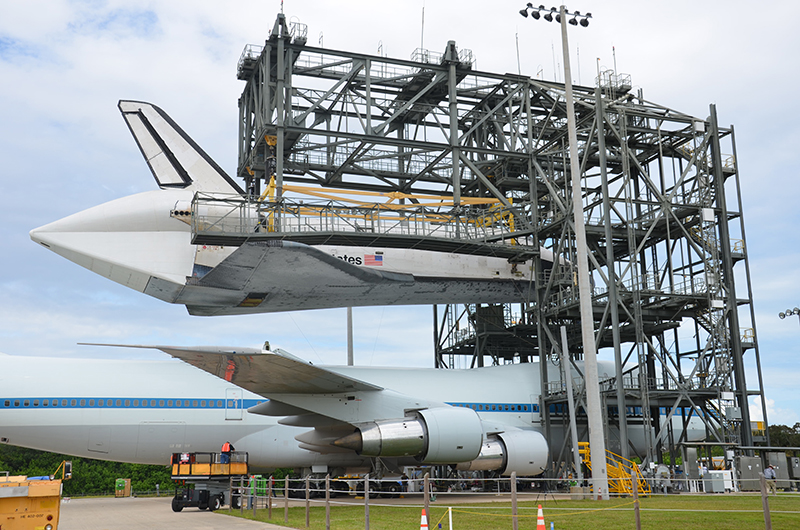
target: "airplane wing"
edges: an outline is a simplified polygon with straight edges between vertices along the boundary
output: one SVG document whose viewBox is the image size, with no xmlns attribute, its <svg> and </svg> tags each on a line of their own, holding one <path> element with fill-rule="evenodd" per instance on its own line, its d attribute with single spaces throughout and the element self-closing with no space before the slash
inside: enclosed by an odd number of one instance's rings
<svg viewBox="0 0 800 530">
<path fill-rule="evenodd" d="M 118 106 L 160 188 L 185 188 L 201 191 L 244 194 L 239 185 L 229 176 L 159 107 L 145 102 L 120 100 Z"/>
<path fill-rule="evenodd" d="M 267 397 L 277 394 L 326 394 L 347 392 L 383 390 L 380 387 L 321 368 L 281 350 L 273 352 L 252 348 L 194 347 L 80 343 L 86 345 L 126 347 L 150 349 L 158 349 L 191 365 L 252 392 Z"/>
</svg>

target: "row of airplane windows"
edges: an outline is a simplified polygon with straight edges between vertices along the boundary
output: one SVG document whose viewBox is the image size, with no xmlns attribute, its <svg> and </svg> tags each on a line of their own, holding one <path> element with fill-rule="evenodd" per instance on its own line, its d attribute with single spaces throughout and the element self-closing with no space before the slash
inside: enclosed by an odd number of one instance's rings
<svg viewBox="0 0 800 530">
<path fill-rule="evenodd" d="M 507 404 L 503 403 L 499 404 L 483 403 L 478 404 L 474 403 L 448 403 L 452 406 L 470 408 L 477 411 L 487 411 L 510 412 L 530 412 L 531 410 L 534 412 L 538 412 L 538 405 L 522 404 Z"/>
<path fill-rule="evenodd" d="M 96 407 L 121 408 L 222 408 L 232 409 L 241 408 L 249 403 L 242 404 L 242 400 L 200 399 L 187 400 L 175 399 L 140 399 L 100 398 L 37 398 L 33 399 L 4 399 L 2 403 L 3 408 L 48 407 L 77 408 Z M 261 402 L 253 400 L 245 400 L 253 402 L 251 406 Z"/>
</svg>

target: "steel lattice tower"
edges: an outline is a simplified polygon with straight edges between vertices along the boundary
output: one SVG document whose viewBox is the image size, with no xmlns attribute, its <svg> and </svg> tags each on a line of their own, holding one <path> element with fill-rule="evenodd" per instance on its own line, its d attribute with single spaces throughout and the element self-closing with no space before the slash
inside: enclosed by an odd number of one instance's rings
<svg viewBox="0 0 800 530">
<path fill-rule="evenodd" d="M 444 368 L 527 361 L 537 357 L 550 368 L 541 371 L 543 424 L 547 430 L 565 419 L 548 413 L 566 402 L 564 389 L 549 382 L 547 374 L 559 370 L 560 326 L 566 326 L 571 360 L 581 358 L 579 315 L 574 264 L 575 242 L 568 174 L 567 120 L 563 84 L 514 75 L 475 71 L 471 53 L 450 42 L 442 55 L 416 49 L 411 61 L 307 46 L 304 25 L 288 25 L 281 14 L 264 46 L 247 46 L 238 65 L 238 77 L 246 83 L 240 101 L 239 174 L 257 195 L 274 174 L 279 201 L 284 183 L 293 182 L 338 189 L 449 196 L 448 212 L 458 217 L 475 211 L 463 198 L 491 197 L 503 204 L 500 217 L 510 228 L 503 237 L 513 238 L 518 260 L 538 254 L 540 248 L 551 250 L 557 259 L 551 269 L 536 258 L 536 296 L 523 304 L 500 306 L 434 306 L 435 365 Z M 761 439 L 750 429 L 748 398 L 763 392 L 733 128 L 720 128 L 713 104 L 707 118 L 694 117 L 645 100 L 642 93 L 632 94 L 630 78 L 607 70 L 597 80 L 596 87 L 574 87 L 582 184 L 582 207 L 586 224 L 593 289 L 594 328 L 598 351 L 616 363 L 616 375 L 601 378 L 609 448 L 628 456 L 627 423 L 633 421 L 654 425 L 655 438 L 649 441 L 648 461 L 660 460 L 660 452 L 680 442 L 666 418 L 701 416 L 710 438 L 747 447 Z M 746 368 L 754 369 L 758 380 L 747 383 Z"/>
</svg>

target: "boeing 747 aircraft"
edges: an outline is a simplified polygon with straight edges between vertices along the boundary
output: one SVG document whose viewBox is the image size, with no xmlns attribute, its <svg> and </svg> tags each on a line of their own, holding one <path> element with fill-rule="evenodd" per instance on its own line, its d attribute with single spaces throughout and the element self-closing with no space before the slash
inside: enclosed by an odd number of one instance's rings
<svg viewBox="0 0 800 530">
<path fill-rule="evenodd" d="M 540 363 L 529 363 L 462 370 L 328 366 L 317 366 L 279 350 L 158 346 L 176 359 L 160 361 L 74 359 L 28 357 L 0 354 L 0 443 L 105 460 L 166 465 L 172 452 L 216 452 L 226 439 L 248 454 L 254 473 L 281 467 L 324 470 L 334 475 L 353 469 L 368 469 L 374 456 L 388 465 L 454 464 L 461 470 L 494 470 L 505 475 L 536 476 L 549 466 L 549 446 L 560 447 L 564 435 L 555 427 L 554 438 L 546 441 L 540 430 Z M 685 418 L 675 415 L 671 420 L 677 440 L 685 429 L 689 441 L 704 438 L 702 422 L 689 411 Z M 633 406 L 629 409 L 629 434 L 634 451 L 644 451 L 646 432 Z M 547 363 L 550 382 L 559 382 L 559 368 Z M 600 362 L 600 373 L 612 377 L 613 364 Z M 559 417 L 566 411 L 550 410 Z"/>
<path fill-rule="evenodd" d="M 164 351 L 185 361 L 92 360 L 26 357 L 0 354 L 0 443 L 98 459 L 166 465 L 172 452 L 217 451 L 227 439 L 240 451 L 248 452 L 252 470 L 265 471 L 279 467 L 344 469 L 369 467 L 371 456 L 401 465 L 457 464 L 464 468 L 489 469 L 523 475 L 539 475 L 548 465 L 548 445 L 539 430 L 538 397 L 538 365 L 534 364 L 463 370 L 338 367 L 315 366 L 283 352 L 241 349 L 160 347 Z"/>
<path fill-rule="evenodd" d="M 475 243 L 453 240 L 439 214 L 424 219 L 417 228 L 443 234 L 424 243 L 409 238 L 408 218 L 400 219 L 388 232 L 376 232 L 349 215 L 327 210 L 309 214 L 307 203 L 298 203 L 296 219 L 283 218 L 284 231 L 271 231 L 267 215 L 163 110 L 149 103 L 120 100 L 119 107 L 160 189 L 114 200 L 32 230 L 29 236 L 46 248 L 94 272 L 130 288 L 171 303 L 184 304 L 192 315 L 238 314 L 366 305 L 523 302 L 530 299 L 534 278 L 532 253 L 510 243 Z M 238 246 L 225 241 L 224 237 L 214 244 L 193 244 L 193 229 L 204 228 L 210 233 L 240 231 Z M 464 226 L 482 230 L 496 218 L 484 217 Z M 553 254 L 541 248 L 542 269 L 552 268 Z"/>
</svg>

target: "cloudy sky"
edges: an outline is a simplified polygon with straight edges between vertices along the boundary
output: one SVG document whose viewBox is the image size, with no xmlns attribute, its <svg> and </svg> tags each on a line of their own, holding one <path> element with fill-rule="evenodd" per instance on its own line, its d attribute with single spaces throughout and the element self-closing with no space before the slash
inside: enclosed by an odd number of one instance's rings
<svg viewBox="0 0 800 530">
<path fill-rule="evenodd" d="M 156 187 L 115 105 L 120 98 L 153 102 L 165 110 L 230 174 L 236 167 L 237 101 L 244 85 L 236 79 L 236 63 L 246 43 L 262 44 L 282 6 L 279 0 L 136 0 L 28 0 L 0 2 L 0 183 L 5 206 L 0 213 L 3 249 L 0 282 L 0 352 L 23 355 L 160 357 L 159 353 L 99 350 L 75 345 L 78 341 L 258 346 L 265 340 L 317 363 L 345 362 L 345 309 L 241 317 L 191 318 L 182 306 L 171 306 L 108 281 L 32 243 L 27 234 L 33 228 L 106 201 Z M 795 93 L 800 83 L 800 38 L 795 26 L 800 17 L 800 3 L 787 1 L 771 2 L 772 12 L 756 10 L 743 1 L 585 1 L 568 7 L 594 13 L 590 27 L 570 30 L 574 81 L 591 86 L 598 66 L 629 74 L 648 100 L 704 119 L 714 103 L 722 126 L 735 126 L 758 335 L 771 423 L 792 424 L 800 420 L 800 361 L 800 319 L 779 320 L 778 311 L 800 305 L 800 214 L 796 205 L 800 194 L 800 100 Z M 308 24 L 309 43 L 337 49 L 407 58 L 421 46 L 441 53 L 449 39 L 474 52 L 478 69 L 560 79 L 560 35 L 556 25 L 519 17 L 524 1 L 325 1 L 285 2 L 286 17 Z M 356 363 L 391 366 L 400 360 L 421 366 L 432 366 L 432 317 L 430 307 L 355 308 Z M 755 371 L 747 374 L 754 387 Z"/>
</svg>

